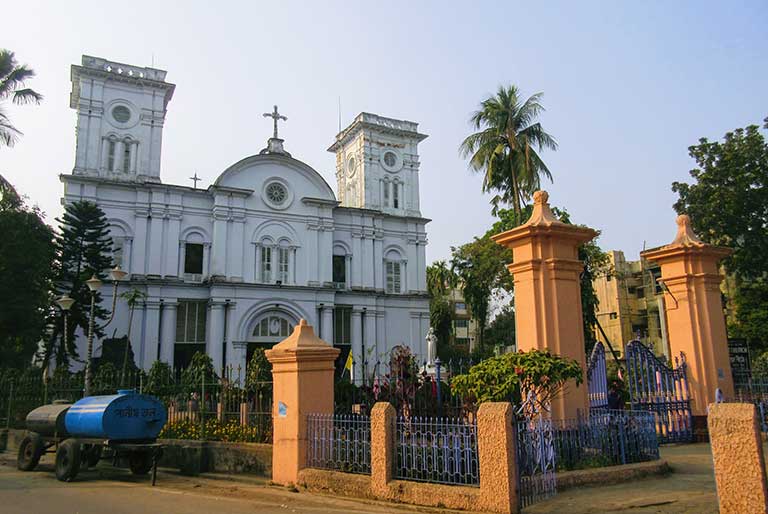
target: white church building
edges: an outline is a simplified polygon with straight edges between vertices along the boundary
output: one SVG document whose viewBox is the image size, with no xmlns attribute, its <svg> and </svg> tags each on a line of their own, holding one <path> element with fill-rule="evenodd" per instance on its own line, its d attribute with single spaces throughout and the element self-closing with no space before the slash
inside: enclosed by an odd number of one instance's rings
<svg viewBox="0 0 768 514">
<path fill-rule="evenodd" d="M 425 254 L 427 222 L 420 212 L 418 143 L 428 136 L 418 132 L 418 124 L 362 112 L 336 136 L 328 150 L 336 155 L 337 194 L 316 170 L 286 152 L 278 135 L 278 121 L 284 120 L 275 107 L 263 124 L 274 131 L 264 150 L 236 160 L 206 189 L 166 183 L 161 178 L 162 133 L 167 110 L 176 86 L 166 81 L 166 71 L 83 56 L 81 65 L 72 65 L 70 106 L 77 111 L 77 145 L 73 173 L 61 175 L 65 204 L 87 199 L 98 204 L 107 216 L 114 245 L 114 258 L 129 275 L 119 286 L 119 293 L 134 287 L 148 296 L 135 310 L 130 334 L 137 365 L 147 370 L 158 358 L 178 368 L 187 365 L 195 351 L 207 351 L 219 372 L 223 366 L 244 367 L 253 349 L 281 342 L 304 317 L 322 338 L 343 350 L 337 365 L 341 367 L 351 349 L 356 380 L 372 373 L 375 360 L 386 361 L 393 346 L 405 344 L 424 361 L 429 323 Z M 117 315 L 107 331 L 120 337 L 128 332 L 129 312 L 125 300 L 118 299 Z M 111 288 L 103 288 L 105 308 L 109 308 Z M 86 340 L 81 336 L 78 342 L 83 357 Z"/>
</svg>

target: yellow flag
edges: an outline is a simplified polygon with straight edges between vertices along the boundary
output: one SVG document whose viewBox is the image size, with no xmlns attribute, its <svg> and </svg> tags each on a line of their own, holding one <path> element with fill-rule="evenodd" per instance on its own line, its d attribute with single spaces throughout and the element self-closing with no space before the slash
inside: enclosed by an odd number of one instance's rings
<svg viewBox="0 0 768 514">
<path fill-rule="evenodd" d="M 351 351 L 350 351 L 344 367 L 345 370 L 349 370 L 351 374 L 353 364 L 353 356 Z"/>
</svg>

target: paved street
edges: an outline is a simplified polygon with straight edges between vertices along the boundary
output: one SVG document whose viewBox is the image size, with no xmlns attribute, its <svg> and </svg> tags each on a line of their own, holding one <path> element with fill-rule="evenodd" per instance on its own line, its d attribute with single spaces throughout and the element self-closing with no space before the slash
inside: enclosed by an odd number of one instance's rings
<svg viewBox="0 0 768 514">
<path fill-rule="evenodd" d="M 180 476 L 173 473 L 160 473 L 156 488 L 149 487 L 148 478 L 135 478 L 128 472 L 102 464 L 97 470 L 81 473 L 74 483 L 61 483 L 54 478 L 50 456 L 35 472 L 27 473 L 16 471 L 14 456 L 0 453 L 0 514 L 133 514 L 142 513 L 187 514 L 225 513 L 229 514 L 256 513 L 328 513 L 447 512 L 399 505 L 357 501 L 289 491 L 253 479 L 246 483 L 230 480 Z M 718 512 L 710 449 L 706 444 L 663 447 L 662 454 L 676 472 L 670 475 L 610 486 L 574 489 L 561 492 L 554 498 L 525 509 L 526 514 L 564 513 L 571 514 L 614 513 L 649 514 L 676 514 L 681 513 L 714 514 Z"/>
</svg>

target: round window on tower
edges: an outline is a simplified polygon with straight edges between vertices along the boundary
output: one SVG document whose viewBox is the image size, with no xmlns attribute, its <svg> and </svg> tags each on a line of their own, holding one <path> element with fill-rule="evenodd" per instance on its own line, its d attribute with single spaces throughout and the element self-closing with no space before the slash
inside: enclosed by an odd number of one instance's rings
<svg viewBox="0 0 768 514">
<path fill-rule="evenodd" d="M 384 160 L 386 165 L 390 167 L 394 167 L 396 163 L 397 159 L 395 154 L 392 152 L 386 152 L 384 156 Z"/>
<path fill-rule="evenodd" d="M 356 170 L 356 161 L 354 157 L 350 157 L 347 162 L 347 171 L 349 176 L 353 176 Z"/>
<path fill-rule="evenodd" d="M 118 105 L 112 109 L 112 118 L 119 123 L 126 123 L 130 120 L 131 116 L 131 111 L 127 107 L 122 105 Z"/>
</svg>

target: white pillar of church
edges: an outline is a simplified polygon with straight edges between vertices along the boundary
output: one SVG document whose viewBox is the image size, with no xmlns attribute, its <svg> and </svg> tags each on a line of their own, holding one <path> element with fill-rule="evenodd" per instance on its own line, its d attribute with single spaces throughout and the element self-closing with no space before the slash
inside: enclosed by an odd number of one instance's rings
<svg viewBox="0 0 768 514">
<path fill-rule="evenodd" d="M 114 169 L 110 171 L 120 172 L 124 171 L 123 168 L 123 158 L 125 147 L 125 142 L 119 139 L 115 144 L 115 151 L 113 168 Z"/>
<path fill-rule="evenodd" d="M 228 240 L 229 247 L 228 250 L 228 256 L 229 262 L 227 267 L 229 276 L 235 281 L 242 281 L 244 276 L 243 269 L 244 232 L 245 222 L 240 220 L 230 222 L 230 236 Z"/>
<path fill-rule="evenodd" d="M 224 332 L 224 302 L 211 301 L 208 313 L 208 322 L 209 332 L 207 340 L 207 346 L 206 350 L 212 361 L 217 374 L 221 376 L 222 367 Z"/>
<path fill-rule="evenodd" d="M 389 346 L 386 334 L 385 311 L 381 310 L 376 312 L 376 356 L 375 361 L 386 362 L 388 361 L 387 355 Z"/>
<path fill-rule="evenodd" d="M 320 237 L 320 244 L 318 260 L 321 267 L 319 280 L 321 284 L 330 283 L 332 282 L 332 258 L 333 246 L 332 241 L 333 237 L 333 233 L 332 229 L 328 227 L 324 227 L 319 233 Z"/>
<path fill-rule="evenodd" d="M 146 274 L 159 276 L 163 274 L 162 255 L 164 229 L 163 225 L 165 220 L 161 217 L 157 216 L 149 218 L 150 228 L 150 242 L 148 250 L 149 258 L 149 262 L 146 270 Z"/>
<path fill-rule="evenodd" d="M 227 264 L 226 260 L 227 252 L 227 227 L 228 221 L 225 219 L 220 219 L 214 214 L 213 238 L 212 249 L 211 275 L 224 277 L 227 276 Z"/>
<path fill-rule="evenodd" d="M 351 349 L 353 356 L 353 377 L 354 383 L 358 385 L 362 384 L 362 366 L 363 362 L 362 335 L 362 331 L 361 316 L 362 312 L 360 308 L 356 307 L 352 309 L 351 318 Z"/>
<path fill-rule="evenodd" d="M 333 324 L 333 317 L 334 305 L 325 305 L 322 310 L 321 317 L 322 315 L 322 333 L 321 338 L 329 344 L 333 345 L 334 341 L 333 336 L 334 329 Z"/>
<path fill-rule="evenodd" d="M 100 164 L 99 168 L 102 170 L 106 170 L 108 165 L 108 149 L 109 141 L 105 136 L 101 141 L 101 155 Z"/>
<path fill-rule="evenodd" d="M 307 279 L 310 285 L 318 285 L 320 280 L 318 266 L 318 245 L 319 233 L 316 228 L 309 228 L 307 233 L 308 247 L 308 258 L 306 259 L 307 265 Z"/>
<path fill-rule="evenodd" d="M 169 301 L 165 300 L 163 304 L 160 355 L 160 360 L 167 363 L 172 367 L 174 366 L 174 353 L 176 337 L 177 310 L 178 304 L 174 301 Z"/>
<path fill-rule="evenodd" d="M 144 331 L 144 336 L 142 348 L 142 368 L 147 371 L 151 369 L 152 365 L 157 359 L 158 338 L 159 330 L 159 302 L 147 302 L 146 309 L 146 321 Z"/>
<path fill-rule="evenodd" d="M 179 277 L 179 259 L 180 245 L 174 242 L 179 240 L 180 234 L 181 220 L 180 216 L 176 216 L 168 220 L 168 235 L 164 240 L 166 245 L 167 251 L 165 258 L 164 270 L 163 275 L 170 277 Z"/>
<path fill-rule="evenodd" d="M 135 174 L 137 171 L 137 164 L 138 144 L 138 140 L 131 143 L 130 166 L 130 172 Z"/>
<path fill-rule="evenodd" d="M 403 291 L 406 292 L 417 289 L 418 280 L 416 274 L 419 265 L 417 257 L 417 245 L 415 241 L 411 242 L 409 241 L 406 248 L 407 256 L 406 270 L 403 274 L 407 279 L 404 284 Z"/>
<path fill-rule="evenodd" d="M 146 275 L 146 248 L 148 233 L 148 217 L 145 215 L 137 215 L 135 221 L 135 237 L 132 262 L 131 263 L 131 274 Z"/>
<path fill-rule="evenodd" d="M 378 290 L 382 290 L 386 287 L 383 282 L 383 237 L 382 233 L 377 231 L 373 242 L 374 252 L 373 263 L 374 287 Z"/>
<path fill-rule="evenodd" d="M 367 310 L 364 319 L 364 349 L 365 349 L 363 357 L 364 361 L 367 361 L 366 367 L 366 380 L 371 376 L 376 360 L 376 312 L 371 310 Z"/>
<path fill-rule="evenodd" d="M 362 287 L 362 269 L 363 265 L 361 240 L 362 234 L 357 234 L 353 232 L 352 235 L 352 252 L 353 254 L 351 276 L 352 274 L 351 287 Z"/>
<path fill-rule="evenodd" d="M 362 239 L 363 280 L 362 287 L 369 288 L 374 288 L 374 273 L 373 258 L 374 252 L 373 245 L 374 241 L 371 233 L 369 236 Z"/>
<path fill-rule="evenodd" d="M 142 336 L 142 328 L 144 324 L 146 315 L 146 302 L 140 302 L 135 305 L 132 322 L 130 328 L 131 337 L 130 342 L 134 357 L 134 364 L 142 369 L 144 364 L 143 357 L 143 351 L 144 339 Z"/>
</svg>

